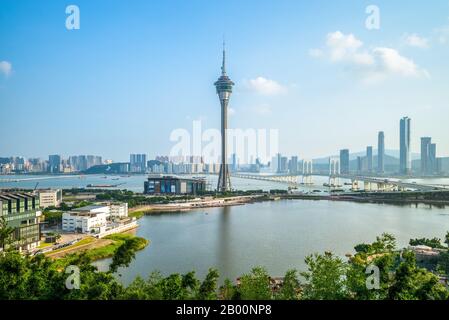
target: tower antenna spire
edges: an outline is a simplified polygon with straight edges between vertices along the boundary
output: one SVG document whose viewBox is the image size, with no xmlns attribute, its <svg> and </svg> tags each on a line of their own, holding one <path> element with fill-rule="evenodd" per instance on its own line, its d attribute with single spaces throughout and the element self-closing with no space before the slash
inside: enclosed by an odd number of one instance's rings
<svg viewBox="0 0 449 320">
<path fill-rule="evenodd" d="M 223 54 L 222 69 L 221 67 L 222 71 L 222 75 L 226 75 L 226 59 L 225 42 L 225 38 L 223 35 Z"/>
</svg>

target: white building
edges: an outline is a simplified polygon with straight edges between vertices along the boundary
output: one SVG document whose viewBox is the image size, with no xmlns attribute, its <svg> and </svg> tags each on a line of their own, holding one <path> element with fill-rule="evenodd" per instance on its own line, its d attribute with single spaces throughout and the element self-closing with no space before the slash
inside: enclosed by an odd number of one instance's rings
<svg viewBox="0 0 449 320">
<path fill-rule="evenodd" d="M 94 233 L 96 234 L 105 232 L 112 224 L 108 221 L 112 218 L 117 218 L 122 219 L 128 217 L 128 203 L 110 203 L 102 205 L 92 205 L 74 209 L 71 211 L 63 214 L 62 221 L 62 231 L 69 232 Z"/>
<path fill-rule="evenodd" d="M 109 204 L 110 213 L 110 217 L 115 218 L 120 218 L 120 219 L 128 217 L 128 203 L 111 203 L 113 204 Z"/>
<path fill-rule="evenodd" d="M 106 231 L 107 220 L 105 212 L 101 212 L 77 211 L 72 211 L 63 213 L 62 220 L 62 227 L 63 231 L 68 232 L 91 233 L 102 233 Z"/>
<path fill-rule="evenodd" d="M 41 208 L 54 207 L 59 207 L 62 201 L 62 190 L 60 189 L 43 189 L 38 191 L 39 196 L 39 200 Z"/>
<path fill-rule="evenodd" d="M 77 212 L 81 212 L 100 213 L 105 213 L 107 219 L 109 218 L 111 214 L 110 213 L 111 210 L 109 205 L 105 204 L 107 205 L 91 205 L 74 209 L 72 211 Z"/>
</svg>

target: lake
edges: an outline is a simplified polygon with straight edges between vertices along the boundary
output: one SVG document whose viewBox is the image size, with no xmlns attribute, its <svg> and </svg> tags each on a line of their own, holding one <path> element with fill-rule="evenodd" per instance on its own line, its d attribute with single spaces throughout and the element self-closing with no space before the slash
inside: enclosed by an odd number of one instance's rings
<svg viewBox="0 0 449 320">
<path fill-rule="evenodd" d="M 151 245 L 136 254 L 136 258 L 128 268 L 119 270 L 123 282 L 128 283 L 138 275 L 146 276 L 152 271 L 159 270 L 165 275 L 176 272 L 182 273 L 194 270 L 202 278 L 210 267 L 218 268 L 222 277 L 233 279 L 249 270 L 254 266 L 265 266 L 272 276 L 281 276 L 289 269 L 294 268 L 304 270 L 304 258 L 311 253 L 331 251 L 343 257 L 347 253 L 352 253 L 355 245 L 364 242 L 373 242 L 375 238 L 385 232 L 395 235 L 400 247 L 407 246 L 410 238 L 433 237 L 443 238 L 449 229 L 449 207 L 443 208 L 432 207 L 428 205 L 394 205 L 345 202 L 293 200 L 272 201 L 224 208 L 210 208 L 181 213 L 165 213 L 146 216 L 139 220 L 140 226 L 137 230 L 137 235 L 151 240 Z M 101 269 L 106 269 L 111 260 L 108 259 L 94 263 Z"/>
</svg>

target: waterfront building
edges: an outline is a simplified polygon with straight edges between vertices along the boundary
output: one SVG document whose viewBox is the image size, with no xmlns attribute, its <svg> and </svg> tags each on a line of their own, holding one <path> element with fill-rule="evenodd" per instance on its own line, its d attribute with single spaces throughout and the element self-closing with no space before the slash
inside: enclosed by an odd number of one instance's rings
<svg viewBox="0 0 449 320">
<path fill-rule="evenodd" d="M 110 217 L 113 218 L 117 218 L 122 219 L 128 217 L 128 203 L 112 203 L 108 205 L 110 210 Z"/>
<path fill-rule="evenodd" d="M 203 178 L 186 178 L 173 175 L 168 175 L 158 174 L 160 175 L 150 174 L 147 180 L 144 184 L 144 193 L 147 194 L 197 194 L 206 191 L 206 180 Z"/>
<path fill-rule="evenodd" d="M 62 227 L 63 231 L 70 232 L 104 235 L 105 232 L 114 233 L 114 229 L 119 232 L 117 228 L 121 222 L 121 221 L 125 221 L 128 216 L 128 203 L 121 203 L 109 202 L 107 203 L 87 206 L 75 209 L 69 212 L 64 213 L 62 219 Z"/>
<path fill-rule="evenodd" d="M 384 165 L 385 157 L 385 138 L 383 130 L 378 133 L 378 146 L 377 165 L 377 172 L 381 174 L 385 172 L 385 163 Z"/>
<path fill-rule="evenodd" d="M 372 146 L 368 146 L 366 150 L 367 171 L 368 173 L 372 173 L 373 171 L 373 148 Z"/>
<path fill-rule="evenodd" d="M 146 169 L 146 155 L 144 154 L 131 154 L 130 157 L 130 172 L 137 173 L 145 173 Z"/>
<path fill-rule="evenodd" d="M 281 157 L 280 168 L 279 172 L 283 173 L 287 172 L 288 168 L 288 158 L 286 157 Z"/>
<path fill-rule="evenodd" d="M 53 207 L 59 207 L 62 201 L 62 190 L 60 189 L 40 189 L 38 191 L 40 207 L 42 208 Z"/>
<path fill-rule="evenodd" d="M 298 156 L 292 156 L 290 161 L 289 164 L 289 170 L 290 174 L 297 174 L 298 172 Z"/>
<path fill-rule="evenodd" d="M 40 243 L 40 220 L 41 214 L 39 200 L 38 196 L 25 193 L 0 193 L 0 215 L 4 217 L 8 226 L 14 228 L 14 231 L 12 235 L 12 246 L 20 250 L 30 250 L 36 248 Z"/>
<path fill-rule="evenodd" d="M 48 171 L 51 173 L 60 173 L 61 171 L 61 156 L 59 155 L 49 155 L 48 166 Z"/>
<path fill-rule="evenodd" d="M 436 174 L 439 172 L 438 167 L 438 163 L 436 153 L 436 145 L 435 143 L 431 143 L 430 145 L 429 152 L 429 172 L 431 175 Z"/>
<path fill-rule="evenodd" d="M 340 158 L 341 174 L 349 174 L 350 170 L 350 160 L 349 149 L 344 149 L 340 150 Z"/>
<path fill-rule="evenodd" d="M 102 233 L 106 231 L 107 219 L 107 214 L 105 211 L 93 210 L 85 209 L 87 210 L 82 210 L 78 209 L 77 211 L 64 212 L 62 218 L 62 230 L 66 232 L 72 232 L 92 234 L 97 234 Z"/>
<path fill-rule="evenodd" d="M 408 176 L 411 172 L 412 161 L 411 160 L 411 120 L 409 117 L 405 117 L 400 120 L 400 173 Z"/>
<path fill-rule="evenodd" d="M 362 173 L 363 169 L 363 158 L 359 156 L 357 158 L 357 171 L 359 174 Z"/>
<path fill-rule="evenodd" d="M 271 163 L 270 164 L 270 168 L 273 173 L 280 173 L 281 171 L 281 161 L 282 155 L 279 153 L 277 153 L 272 159 Z"/>
<path fill-rule="evenodd" d="M 438 164 L 436 154 L 436 144 L 432 142 L 431 137 L 421 137 L 421 158 L 420 162 L 421 168 L 421 175 L 432 175 L 438 172 Z"/>
<path fill-rule="evenodd" d="M 429 174 L 431 170 L 430 169 L 430 153 L 431 137 L 422 137 L 421 140 L 421 155 L 420 153 L 421 158 L 420 162 L 421 168 L 421 174 L 424 175 Z"/>
</svg>

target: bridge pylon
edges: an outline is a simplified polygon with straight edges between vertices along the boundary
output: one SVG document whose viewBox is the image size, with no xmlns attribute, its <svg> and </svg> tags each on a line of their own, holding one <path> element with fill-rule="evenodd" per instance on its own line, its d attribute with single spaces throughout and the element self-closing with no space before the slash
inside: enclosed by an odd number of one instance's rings
<svg viewBox="0 0 449 320">
<path fill-rule="evenodd" d="M 313 183 L 313 161 L 310 159 L 304 159 L 303 162 L 302 174 L 302 178 L 301 183 L 304 185 L 312 185 Z"/>
<path fill-rule="evenodd" d="M 341 187 L 340 180 L 340 160 L 341 159 L 333 157 L 335 158 L 330 157 L 329 160 L 329 184 L 328 182 L 329 188 Z"/>
</svg>

